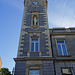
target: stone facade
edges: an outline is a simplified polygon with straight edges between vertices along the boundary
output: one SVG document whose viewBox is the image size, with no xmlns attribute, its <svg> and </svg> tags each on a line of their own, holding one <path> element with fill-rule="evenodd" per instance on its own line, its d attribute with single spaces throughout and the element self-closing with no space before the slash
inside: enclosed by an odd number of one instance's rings
<svg viewBox="0 0 75 75">
<path fill-rule="evenodd" d="M 47 9 L 47 0 L 24 0 L 24 11 L 22 25 L 21 31 L 19 44 L 17 58 L 14 58 L 15 62 L 15 75 L 30 75 L 30 70 L 39 70 L 39 75 L 63 75 L 61 70 L 63 69 L 61 68 L 69 68 L 73 69 L 72 71 L 72 75 L 74 75 L 75 73 L 75 45 L 74 47 L 75 43 L 75 28 L 67 28 L 69 29 L 61 28 L 57 28 L 49 29 L 48 26 Z M 66 47 L 67 51 L 67 55 L 64 55 L 64 54 L 60 56 L 57 44 L 57 40 L 64 40 L 65 42 Z M 36 46 L 35 42 L 34 48 L 33 50 L 35 51 L 32 51 L 31 50 L 32 45 L 30 40 L 34 38 L 38 38 L 39 40 L 38 45 L 39 43 L 38 48 L 40 50 L 36 51 L 35 50 Z M 34 25 L 34 17 L 38 18 L 37 19 L 36 24 L 38 25 Z M 62 51 L 64 47 L 65 48 L 64 46 L 62 49 Z M 62 52 L 63 54 L 63 51 Z"/>
<path fill-rule="evenodd" d="M 51 43 L 53 54 L 54 59 L 55 58 L 54 64 L 55 68 L 55 75 L 62 75 L 62 73 L 61 69 L 64 68 L 72 68 L 73 70 L 73 75 L 75 75 L 75 45 L 74 47 L 75 43 L 75 28 L 67 28 L 69 29 L 63 28 L 52 28 L 54 29 L 50 29 L 50 33 Z M 58 40 L 65 40 L 66 47 L 68 54 L 67 56 L 59 56 L 58 51 L 56 40 L 57 41 Z"/>
</svg>

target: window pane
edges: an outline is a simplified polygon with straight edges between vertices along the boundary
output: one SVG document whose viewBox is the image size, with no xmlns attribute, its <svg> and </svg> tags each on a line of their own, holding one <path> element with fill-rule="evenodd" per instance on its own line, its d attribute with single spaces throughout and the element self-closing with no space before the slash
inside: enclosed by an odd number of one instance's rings
<svg viewBox="0 0 75 75">
<path fill-rule="evenodd" d="M 75 30 L 71 30 L 71 32 L 75 32 Z"/>
<path fill-rule="evenodd" d="M 70 68 L 65 68 L 63 69 L 62 70 L 62 75 L 74 75 L 72 73 L 72 69 Z"/>
<path fill-rule="evenodd" d="M 38 38 L 32 38 L 31 41 L 31 51 L 39 51 L 39 42 Z"/>
<path fill-rule="evenodd" d="M 63 41 L 57 41 L 58 44 L 61 44 L 59 43 L 63 44 L 65 42 Z"/>
<path fill-rule="evenodd" d="M 30 70 L 29 75 L 39 75 L 39 70 Z"/>
<path fill-rule="evenodd" d="M 38 43 L 36 43 L 36 50 L 34 51 L 39 51 L 38 48 L 39 50 L 38 46 Z"/>
<path fill-rule="evenodd" d="M 31 43 L 31 51 L 34 51 L 34 43 Z"/>
<path fill-rule="evenodd" d="M 62 45 L 63 50 L 63 54 L 66 55 L 67 55 L 67 53 L 65 45 Z"/>
<path fill-rule="evenodd" d="M 57 41 L 58 48 L 59 54 L 60 55 L 67 55 L 67 52 L 64 40 L 62 41 Z"/>
<path fill-rule="evenodd" d="M 60 57 L 62 55 L 61 46 L 62 45 L 58 45 L 58 50 Z"/>
</svg>

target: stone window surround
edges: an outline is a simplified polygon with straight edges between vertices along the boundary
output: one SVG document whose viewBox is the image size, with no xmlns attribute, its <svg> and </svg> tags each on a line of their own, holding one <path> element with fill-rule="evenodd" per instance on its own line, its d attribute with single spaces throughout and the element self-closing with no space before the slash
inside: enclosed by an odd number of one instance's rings
<svg viewBox="0 0 75 75">
<path fill-rule="evenodd" d="M 33 35 L 34 31 L 31 35 L 29 40 L 30 40 L 29 44 L 30 43 L 29 49 L 30 47 L 29 51 L 32 52 L 31 49 L 31 38 L 38 38 L 39 40 L 39 51 L 37 52 L 40 52 L 40 35 L 36 32 L 35 31 L 36 35 Z M 35 52 L 36 52 L 36 51 L 35 50 Z"/>
<path fill-rule="evenodd" d="M 34 38 L 35 37 L 39 38 L 39 51 L 37 52 L 36 53 L 38 53 L 39 52 L 39 57 L 42 56 L 42 52 L 40 51 L 40 33 L 41 33 L 41 31 L 36 31 L 34 32 L 34 31 L 27 32 L 30 34 L 30 37 L 29 37 L 30 39 L 29 39 L 29 52 L 27 54 L 28 57 L 30 57 L 31 50 L 30 50 L 31 48 L 30 47 L 31 47 L 30 45 L 31 45 L 31 42 L 30 41 L 31 41 L 31 38 Z M 36 33 L 37 35 L 33 35 L 33 33 Z M 35 53 L 35 52 L 34 53 Z"/>
<path fill-rule="evenodd" d="M 27 61 L 26 64 L 26 75 L 29 75 L 29 70 L 32 69 L 36 70 L 37 68 L 39 71 L 39 75 L 42 75 L 42 64 L 41 66 L 42 62 L 43 61 Z"/>
</svg>

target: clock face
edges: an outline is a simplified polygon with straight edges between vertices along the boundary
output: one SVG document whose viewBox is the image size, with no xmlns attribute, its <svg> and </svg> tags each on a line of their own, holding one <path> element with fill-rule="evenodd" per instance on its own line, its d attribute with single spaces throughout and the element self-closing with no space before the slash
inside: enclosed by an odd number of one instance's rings
<svg viewBox="0 0 75 75">
<path fill-rule="evenodd" d="M 37 1 L 33 1 L 32 4 L 34 5 L 38 5 L 40 3 Z"/>
</svg>

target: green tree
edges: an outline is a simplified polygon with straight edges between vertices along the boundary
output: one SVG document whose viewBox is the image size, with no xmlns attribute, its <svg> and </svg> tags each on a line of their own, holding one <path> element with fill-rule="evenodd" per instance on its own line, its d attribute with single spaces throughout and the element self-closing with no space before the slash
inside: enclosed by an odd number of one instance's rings
<svg viewBox="0 0 75 75">
<path fill-rule="evenodd" d="M 0 75 L 11 75 L 11 73 L 8 68 L 1 68 L 0 71 Z"/>
</svg>

